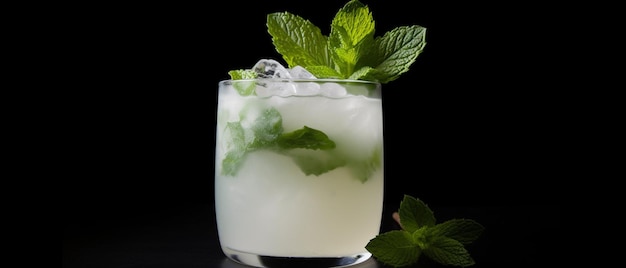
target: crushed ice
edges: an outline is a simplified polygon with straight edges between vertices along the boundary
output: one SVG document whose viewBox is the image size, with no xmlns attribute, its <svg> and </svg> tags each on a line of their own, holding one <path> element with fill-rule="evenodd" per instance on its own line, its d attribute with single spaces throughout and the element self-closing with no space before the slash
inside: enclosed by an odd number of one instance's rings
<svg viewBox="0 0 626 268">
<path fill-rule="evenodd" d="M 258 78 L 283 79 L 288 79 L 292 78 L 299 79 L 316 79 L 316 77 L 309 72 L 304 68 L 300 66 L 296 66 L 291 69 L 289 69 L 283 66 L 278 61 L 270 59 L 261 59 L 253 66 L 252 70 L 257 73 Z"/>
<path fill-rule="evenodd" d="M 260 84 L 256 91 L 257 95 L 261 97 L 280 96 L 284 97 L 293 95 L 304 96 L 310 96 L 321 95 L 335 98 L 347 95 L 347 90 L 341 85 L 334 83 L 317 83 L 313 82 L 301 83 L 296 87 L 296 83 L 274 82 L 269 80 Z M 286 68 L 276 60 L 268 59 L 260 59 L 251 69 L 256 72 L 258 78 L 275 79 L 318 79 L 316 77 L 301 66 L 296 66 L 292 68 Z"/>
</svg>

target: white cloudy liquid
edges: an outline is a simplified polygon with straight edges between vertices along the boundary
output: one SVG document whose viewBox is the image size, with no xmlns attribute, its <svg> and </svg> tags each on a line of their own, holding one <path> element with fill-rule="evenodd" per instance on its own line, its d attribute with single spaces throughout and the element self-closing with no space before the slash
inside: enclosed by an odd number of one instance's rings
<svg viewBox="0 0 626 268">
<path fill-rule="evenodd" d="M 339 98 L 330 98 L 321 96 L 291 97 L 272 96 L 264 98 L 240 96 L 231 86 L 220 85 L 218 112 L 215 181 L 215 195 L 216 215 L 220 244 L 225 251 L 234 251 L 267 256 L 302 257 L 332 257 L 368 254 L 365 248 L 366 244 L 379 233 L 383 201 L 383 123 L 381 99 L 362 96 L 347 96 Z M 373 153 L 380 156 L 380 163 L 365 180 L 355 176 L 354 167 L 340 167 L 318 176 L 305 174 L 291 157 L 269 150 L 259 150 L 248 153 L 234 176 L 223 175 L 221 166 L 227 150 L 226 135 L 230 132 L 224 131 L 227 123 L 240 121 L 242 112 L 254 115 L 269 107 L 275 108 L 282 117 L 282 125 L 286 133 L 306 126 L 322 131 L 337 144 L 335 150 L 347 158 L 367 161 Z"/>
</svg>

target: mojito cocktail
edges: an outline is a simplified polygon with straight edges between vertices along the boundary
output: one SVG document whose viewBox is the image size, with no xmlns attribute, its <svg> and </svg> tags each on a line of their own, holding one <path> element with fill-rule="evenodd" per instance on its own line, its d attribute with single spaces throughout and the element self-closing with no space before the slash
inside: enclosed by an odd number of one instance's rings
<svg viewBox="0 0 626 268">
<path fill-rule="evenodd" d="M 219 83 L 215 181 L 215 202 L 220 243 L 225 254 L 232 259 L 251 265 L 262 266 L 282 258 L 294 260 L 302 259 L 309 263 L 317 261 L 329 266 L 338 266 L 362 262 L 371 256 L 364 246 L 379 233 L 383 201 L 383 117 L 379 83 L 363 81 L 322 79 L 310 80 L 257 79 L 253 80 L 227 80 Z"/>
<path fill-rule="evenodd" d="M 349 0 L 333 17 L 328 35 L 309 20 L 288 12 L 275 12 L 267 15 L 266 25 L 274 46 L 286 65 L 274 60 L 260 60 L 251 69 L 234 69 L 229 72 L 230 79 L 219 82 L 217 115 L 215 171 L 215 200 L 217 224 L 221 247 L 227 257 L 237 262 L 258 267 L 339 267 L 363 262 L 373 255 L 365 248 L 371 240 L 379 235 L 383 202 L 384 170 L 383 151 L 383 118 L 381 85 L 395 80 L 409 69 L 425 46 L 425 28 L 418 25 L 399 26 L 379 36 L 374 30 L 375 23 L 368 6 L 357 0 Z M 254 49 L 256 40 L 250 40 L 250 49 Z"/>
</svg>

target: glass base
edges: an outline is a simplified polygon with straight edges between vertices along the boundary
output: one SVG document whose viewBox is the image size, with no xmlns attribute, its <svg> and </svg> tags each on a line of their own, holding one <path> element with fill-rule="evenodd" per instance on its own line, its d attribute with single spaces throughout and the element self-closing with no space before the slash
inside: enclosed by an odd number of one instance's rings
<svg viewBox="0 0 626 268">
<path fill-rule="evenodd" d="M 291 268 L 295 267 L 302 268 L 313 267 L 317 268 L 324 267 L 345 267 L 355 265 L 363 262 L 369 259 L 373 255 L 367 251 L 359 255 L 336 257 L 290 257 L 268 256 L 264 256 L 251 253 L 238 251 L 227 248 L 223 248 L 225 255 L 230 259 L 238 263 L 255 267 L 272 268 L 280 268 L 287 267 Z"/>
</svg>

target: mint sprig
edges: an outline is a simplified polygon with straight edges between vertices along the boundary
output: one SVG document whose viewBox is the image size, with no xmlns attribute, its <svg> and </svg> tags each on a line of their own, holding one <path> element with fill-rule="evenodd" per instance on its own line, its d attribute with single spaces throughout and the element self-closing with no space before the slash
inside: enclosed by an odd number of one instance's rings
<svg viewBox="0 0 626 268">
<path fill-rule="evenodd" d="M 336 14 L 332 21 L 329 36 L 324 35 L 318 27 L 308 20 L 288 12 L 279 12 L 267 14 L 266 26 L 276 50 L 286 62 L 289 68 L 300 66 L 306 69 L 318 78 L 327 78 L 365 80 L 386 83 L 393 81 L 408 70 L 422 52 L 426 44 L 425 38 L 426 28 L 418 25 L 396 27 L 382 36 L 376 36 L 375 29 L 375 22 L 368 6 L 357 0 L 349 0 Z M 256 78 L 256 74 L 245 69 L 229 71 L 231 79 L 243 79 Z"/>
<path fill-rule="evenodd" d="M 290 68 L 297 66 L 302 66 L 318 78 L 332 78 L 366 80 L 387 83 L 394 80 L 407 71 L 424 49 L 426 28 L 418 25 L 398 27 L 386 33 L 381 37 L 375 37 L 375 24 L 372 14 L 367 6 L 357 0 L 350 0 L 337 13 L 332 21 L 329 36 L 323 35 L 320 29 L 309 21 L 288 12 L 282 12 L 272 13 L 267 16 L 267 28 L 276 49 L 283 57 Z"/>
<path fill-rule="evenodd" d="M 453 219 L 437 224 L 432 210 L 422 201 L 406 194 L 401 202 L 399 211 L 401 230 L 394 230 L 380 234 L 374 238 L 366 245 L 366 249 L 378 260 L 383 263 L 395 267 L 404 267 L 416 264 L 422 254 L 441 264 L 455 266 L 466 267 L 476 264 L 465 247 L 477 239 L 484 232 L 484 227 L 472 219 Z"/>
</svg>

